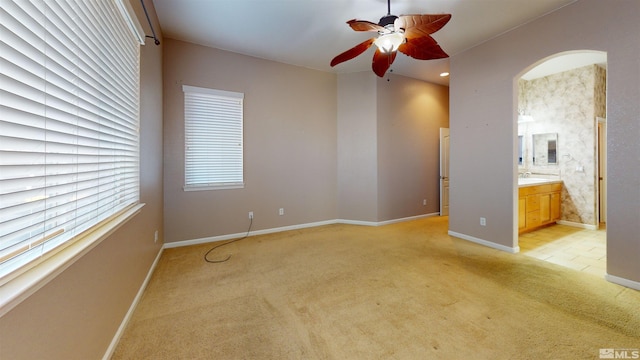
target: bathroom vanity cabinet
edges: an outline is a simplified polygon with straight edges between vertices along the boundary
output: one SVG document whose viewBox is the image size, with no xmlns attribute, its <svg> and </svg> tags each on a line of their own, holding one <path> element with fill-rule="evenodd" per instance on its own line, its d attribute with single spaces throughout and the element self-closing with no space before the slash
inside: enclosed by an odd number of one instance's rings
<svg viewBox="0 0 640 360">
<path fill-rule="evenodd" d="M 519 233 L 527 232 L 554 223 L 560 219 L 561 211 L 561 201 L 562 181 L 554 181 L 540 184 L 522 185 L 519 188 L 518 215 L 518 227 Z"/>
</svg>

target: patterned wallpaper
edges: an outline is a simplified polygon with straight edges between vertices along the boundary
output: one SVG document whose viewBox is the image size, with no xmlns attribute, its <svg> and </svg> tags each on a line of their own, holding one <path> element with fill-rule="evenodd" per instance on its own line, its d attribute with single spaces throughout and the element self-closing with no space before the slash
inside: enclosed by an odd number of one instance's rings
<svg viewBox="0 0 640 360">
<path fill-rule="evenodd" d="M 564 184 L 562 199 L 562 220 L 589 225 L 597 225 L 597 188 L 596 143 L 597 137 L 596 116 L 606 117 L 606 70 L 596 65 L 588 66 L 529 81 L 520 79 L 519 83 L 518 112 L 533 116 L 534 121 L 518 124 L 518 135 L 523 135 L 524 145 L 523 163 L 519 168 L 519 172 L 530 171 L 534 177 L 560 178 Z M 531 147 L 534 134 L 546 134 L 557 133 L 557 156 L 558 164 L 534 163 Z"/>
<path fill-rule="evenodd" d="M 606 118 L 606 70 L 599 66 L 594 66 L 595 74 L 595 96 L 594 100 L 595 104 L 595 116 L 597 117 Z"/>
</svg>

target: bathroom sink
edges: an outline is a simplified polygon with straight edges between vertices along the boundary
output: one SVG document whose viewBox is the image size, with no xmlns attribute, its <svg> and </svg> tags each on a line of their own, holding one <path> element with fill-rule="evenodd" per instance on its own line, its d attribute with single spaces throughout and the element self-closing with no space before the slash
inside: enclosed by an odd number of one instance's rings
<svg viewBox="0 0 640 360">
<path fill-rule="evenodd" d="M 518 178 L 518 185 L 528 185 L 539 184 L 555 182 L 559 181 L 559 180 L 540 178 L 533 178 L 530 177 L 526 178 Z"/>
<path fill-rule="evenodd" d="M 533 185 L 549 183 L 560 181 L 558 180 L 551 179 L 535 178 L 518 178 L 518 185 Z"/>
</svg>

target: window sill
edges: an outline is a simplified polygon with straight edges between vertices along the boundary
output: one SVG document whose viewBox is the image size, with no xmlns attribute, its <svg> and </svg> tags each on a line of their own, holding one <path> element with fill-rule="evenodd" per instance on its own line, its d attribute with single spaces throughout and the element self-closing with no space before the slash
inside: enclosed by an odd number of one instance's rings
<svg viewBox="0 0 640 360">
<path fill-rule="evenodd" d="M 141 211 L 145 204 L 141 203 L 130 208 L 111 220 L 105 223 L 73 243 L 49 257 L 36 264 L 31 268 L 16 276 L 0 286 L 0 317 L 7 313 L 24 300 L 44 286 L 87 253 Z"/>
<path fill-rule="evenodd" d="M 202 186 L 184 186 L 183 189 L 185 192 L 194 191 L 217 190 L 240 189 L 244 188 L 244 183 L 231 183 L 227 184 Z"/>
</svg>

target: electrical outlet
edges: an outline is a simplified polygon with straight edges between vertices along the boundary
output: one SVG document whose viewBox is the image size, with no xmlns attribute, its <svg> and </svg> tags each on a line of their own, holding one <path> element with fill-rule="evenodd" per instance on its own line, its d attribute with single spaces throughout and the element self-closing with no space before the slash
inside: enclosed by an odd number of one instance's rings
<svg viewBox="0 0 640 360">
<path fill-rule="evenodd" d="M 158 239 L 158 230 L 155 230 L 154 237 L 154 243 L 157 243 Z"/>
<path fill-rule="evenodd" d="M 280 216 L 284 215 L 284 208 L 280 208 L 279 210 L 279 214 Z"/>
<path fill-rule="evenodd" d="M 427 204 L 427 200 L 425 199 L 423 199 L 423 206 L 426 206 Z"/>
<path fill-rule="evenodd" d="M 480 225 L 482 226 L 486 226 L 486 218 L 482 217 L 480 217 Z"/>
<path fill-rule="evenodd" d="M 249 219 L 253 219 L 254 218 L 254 214 L 253 211 L 251 211 L 248 213 L 248 217 Z"/>
</svg>

